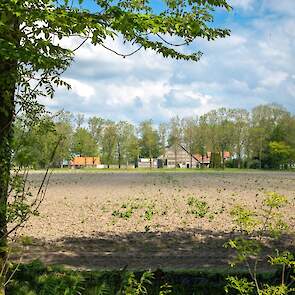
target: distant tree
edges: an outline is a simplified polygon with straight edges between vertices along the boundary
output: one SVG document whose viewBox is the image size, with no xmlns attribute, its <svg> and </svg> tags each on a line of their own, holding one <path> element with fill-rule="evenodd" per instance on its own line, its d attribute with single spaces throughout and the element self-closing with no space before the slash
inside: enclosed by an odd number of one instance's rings
<svg viewBox="0 0 295 295">
<path fill-rule="evenodd" d="M 270 166 L 273 168 L 284 168 L 295 161 L 295 149 L 288 145 L 284 142 L 278 142 L 274 141 L 269 143 L 269 148 Z"/>
<path fill-rule="evenodd" d="M 80 113 L 79 112 L 76 116 L 75 120 L 76 124 L 76 128 L 78 129 L 82 127 L 85 121 L 85 117 L 84 114 Z"/>
<path fill-rule="evenodd" d="M 225 108 L 221 108 L 217 110 L 217 118 L 218 122 L 217 131 L 217 136 L 219 148 L 221 152 L 221 156 L 222 166 L 223 170 L 225 167 L 225 161 L 224 159 L 225 151 L 232 153 L 233 149 L 234 139 L 234 124 L 232 120 L 232 117 L 231 110 Z"/>
<path fill-rule="evenodd" d="M 166 154 L 166 149 L 168 133 L 168 127 L 167 123 L 160 123 L 158 128 L 159 140 L 159 151 L 160 155 L 162 155 L 165 159 L 166 157 L 165 152 Z"/>
<path fill-rule="evenodd" d="M 181 123 L 183 132 L 183 142 L 184 146 L 189 153 L 190 155 L 190 166 L 192 169 L 193 156 L 197 151 L 197 131 L 198 123 L 197 118 L 189 117 L 190 118 L 186 118 L 182 119 Z"/>
<path fill-rule="evenodd" d="M 138 139 L 136 135 L 136 130 L 134 125 L 128 122 L 124 121 L 121 121 L 117 123 L 117 132 L 118 162 L 119 166 L 121 166 L 121 162 L 124 161 L 126 162 L 126 166 L 128 169 L 128 163 L 130 162 L 134 162 L 137 160 L 139 151 L 139 146 Z"/>
<path fill-rule="evenodd" d="M 55 129 L 54 123 L 51 117 L 45 115 L 44 117 L 39 119 L 36 123 L 32 125 L 28 125 L 25 117 L 19 117 L 16 121 L 14 127 L 15 136 L 14 137 L 14 155 L 13 159 L 17 166 L 22 167 L 45 168 L 50 162 L 52 151 L 56 145 L 58 141 L 58 135 Z"/>
<path fill-rule="evenodd" d="M 63 166 L 63 161 L 65 160 L 69 161 L 71 158 L 71 149 L 73 141 L 73 117 L 71 113 L 67 112 L 58 112 L 54 117 L 53 119 L 54 123 L 54 128 L 57 139 L 59 143 L 55 151 L 54 159 L 53 159 L 55 167 L 56 166 Z"/>
<path fill-rule="evenodd" d="M 221 152 L 219 142 L 218 132 L 219 124 L 218 119 L 218 115 L 216 110 L 212 110 L 201 117 L 202 127 L 206 131 L 207 141 L 206 139 L 207 144 L 206 144 L 208 149 L 210 150 L 211 155 L 211 159 L 210 167 L 215 168 L 220 167 L 222 163 L 218 162 L 219 158 L 214 157 L 214 154 L 217 154 Z"/>
<path fill-rule="evenodd" d="M 172 118 L 171 117 L 169 124 L 169 132 L 168 141 L 169 145 L 173 148 L 174 152 L 175 169 L 177 166 L 177 154 L 182 142 L 182 131 L 180 118 L 177 116 Z"/>
<path fill-rule="evenodd" d="M 149 158 L 150 162 L 150 168 L 152 168 L 152 158 L 160 156 L 159 155 L 159 136 L 157 130 L 153 128 L 152 121 L 153 120 L 148 120 L 141 122 L 139 126 L 140 140 L 140 156 Z"/>
<path fill-rule="evenodd" d="M 237 157 L 237 168 L 241 168 L 242 157 L 246 152 L 246 146 L 248 138 L 249 132 L 248 134 L 249 128 L 250 120 L 248 111 L 243 109 L 232 109 L 231 111 L 233 122 L 233 132 L 232 137 L 233 135 L 232 141 L 233 139 L 233 150 L 235 153 Z"/>
<path fill-rule="evenodd" d="M 201 155 L 201 167 L 204 167 L 204 157 L 207 155 L 209 142 L 208 138 L 209 134 L 208 130 L 208 126 L 206 122 L 206 118 L 205 116 L 201 116 L 198 121 L 198 124 L 196 130 L 196 138 L 195 136 L 196 144 L 196 152 Z"/>
<path fill-rule="evenodd" d="M 98 156 L 98 148 L 96 143 L 94 139 L 88 130 L 82 127 L 76 129 L 73 136 L 72 153 L 77 154 L 81 156 L 89 156 L 91 157 Z"/>
<path fill-rule="evenodd" d="M 115 123 L 111 121 L 108 121 L 103 130 L 102 141 L 102 158 L 104 163 L 106 163 L 108 168 L 109 168 L 111 163 L 113 163 L 116 149 L 117 137 L 117 128 Z"/>
<path fill-rule="evenodd" d="M 122 161 L 130 162 L 130 159 L 134 160 L 137 154 L 136 146 L 135 131 L 135 127 L 130 123 L 126 121 L 120 121 L 116 124 L 117 130 L 117 138 L 116 140 L 117 144 L 118 166 L 120 169 L 121 167 Z"/>
<path fill-rule="evenodd" d="M 282 107 L 276 104 L 269 104 L 267 105 L 260 105 L 252 109 L 251 116 L 251 126 L 250 135 L 252 144 L 252 148 L 254 157 L 259 159 L 259 168 L 262 168 L 264 164 L 266 166 L 270 163 L 267 163 L 269 142 L 272 141 L 280 141 L 283 137 L 278 137 L 274 134 L 279 134 L 276 132 L 281 124 L 281 122 L 287 115 L 288 117 L 288 112 Z"/>
<path fill-rule="evenodd" d="M 88 128 L 90 133 L 98 145 L 99 146 L 101 147 L 101 143 L 102 137 L 103 129 L 106 123 L 106 120 L 100 117 L 90 117 L 88 121 Z"/>
</svg>

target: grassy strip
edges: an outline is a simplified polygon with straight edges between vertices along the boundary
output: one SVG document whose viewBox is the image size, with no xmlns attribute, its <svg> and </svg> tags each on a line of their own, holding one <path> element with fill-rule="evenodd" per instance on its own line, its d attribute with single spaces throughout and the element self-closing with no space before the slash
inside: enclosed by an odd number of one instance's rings
<svg viewBox="0 0 295 295">
<path fill-rule="evenodd" d="M 46 266 L 37 260 L 32 263 L 20 266 L 12 281 L 8 286 L 7 294 L 29 295 L 50 294 L 68 294 L 83 294 L 87 295 L 102 294 L 122 294 L 118 291 L 125 285 L 128 284 L 128 279 L 131 273 L 126 271 L 78 271 L 68 270 L 58 266 Z M 207 271 L 202 270 L 190 271 L 164 271 L 158 270 L 153 273 L 152 285 L 147 284 L 148 294 L 154 295 L 159 294 L 162 286 L 166 285 L 166 290 L 170 290 L 170 293 L 161 293 L 164 294 L 213 294 L 215 295 L 224 294 L 224 287 L 226 283 L 226 276 L 233 275 L 248 277 L 248 274 L 242 272 L 238 273 L 211 270 Z M 280 278 L 276 273 L 260 273 L 258 281 L 266 283 L 270 282 L 273 283 Z M 134 272 L 135 278 L 139 281 L 144 272 Z"/>
<path fill-rule="evenodd" d="M 102 169 L 94 168 L 90 168 L 85 168 L 76 169 L 62 168 L 54 168 L 53 171 L 55 173 L 67 174 L 86 173 L 132 173 L 152 174 L 179 173 L 184 174 L 188 173 L 197 174 L 224 174 L 222 173 L 229 174 L 241 174 L 248 173 L 255 174 L 259 173 L 284 172 L 295 172 L 295 169 L 291 170 L 277 170 L 255 169 L 249 169 L 227 168 L 223 169 L 203 168 L 202 169 L 198 168 L 186 169 L 188 168 L 151 168 L 153 169 L 147 168 L 130 168 L 128 169 L 124 168 L 118 169 L 120 168 L 109 168 L 111 169 L 106 168 Z M 30 170 L 31 173 L 44 173 L 45 170 Z"/>
</svg>

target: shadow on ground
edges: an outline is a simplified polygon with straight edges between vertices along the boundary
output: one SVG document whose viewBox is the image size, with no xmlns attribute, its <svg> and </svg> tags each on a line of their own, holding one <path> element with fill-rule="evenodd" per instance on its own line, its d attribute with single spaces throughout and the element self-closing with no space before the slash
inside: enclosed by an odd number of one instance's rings
<svg viewBox="0 0 295 295">
<path fill-rule="evenodd" d="M 180 269 L 213 268 L 228 268 L 228 263 L 233 257 L 233 251 L 222 246 L 229 240 L 234 237 L 233 233 L 214 232 L 199 230 L 184 230 L 180 229 L 172 232 L 134 232 L 124 235 L 116 235 L 97 232 L 92 238 L 86 237 L 68 237 L 48 243 L 40 240 L 33 240 L 33 243 L 25 248 L 23 255 L 23 262 L 28 262 L 35 259 L 39 259 L 47 264 L 62 264 L 71 268 L 88 269 L 117 269 L 126 266 L 130 269 Z M 267 243 L 264 251 L 266 255 L 271 253 L 278 248 L 295 252 L 294 241 L 292 236 L 284 236 L 277 242 Z M 262 267 L 266 266 L 262 261 Z"/>
</svg>

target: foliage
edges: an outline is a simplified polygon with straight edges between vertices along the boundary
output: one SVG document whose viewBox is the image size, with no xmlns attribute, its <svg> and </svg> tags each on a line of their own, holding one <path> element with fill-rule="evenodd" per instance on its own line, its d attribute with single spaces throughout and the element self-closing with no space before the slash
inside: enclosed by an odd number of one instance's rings
<svg viewBox="0 0 295 295">
<path fill-rule="evenodd" d="M 187 204 L 189 205 L 190 209 L 188 212 L 192 214 L 196 217 L 198 218 L 202 218 L 205 217 L 209 210 L 209 206 L 208 206 L 207 202 L 199 200 L 198 198 L 192 196 L 188 198 Z"/>
<path fill-rule="evenodd" d="M 86 156 L 93 157 L 98 155 L 98 148 L 96 143 L 91 135 L 87 129 L 81 127 L 76 129 L 75 133 L 73 135 L 73 140 L 72 153 L 81 156 Z"/>
<path fill-rule="evenodd" d="M 266 239 L 270 240 L 279 238 L 287 230 L 287 226 L 283 219 L 283 216 L 279 210 L 289 204 L 287 198 L 283 195 L 271 191 L 263 201 L 261 209 L 253 211 L 239 206 L 235 207 L 231 212 L 235 226 L 234 230 L 238 230 L 239 234 L 236 238 L 230 240 L 225 246 L 235 250 L 236 254 L 231 264 L 233 266 L 242 263 L 246 265 L 252 280 L 250 282 L 245 278 L 240 278 L 232 276 L 228 278 L 228 283 L 225 289 L 226 293 L 230 293 L 230 290 L 235 290 L 239 294 L 256 294 L 260 295 L 273 294 L 290 294 L 295 290 L 291 286 L 295 281 L 294 275 L 289 277 L 286 275 L 290 272 L 295 272 L 295 262 L 293 254 L 286 251 L 281 252 L 277 249 L 275 255 L 269 255 L 268 262 L 274 266 L 281 266 L 281 280 L 280 284 L 262 284 L 257 278 L 257 270 L 259 261 L 263 261 L 263 251 L 264 245 L 263 241 Z"/>
<path fill-rule="evenodd" d="M 74 116 L 68 113 L 60 112 L 51 116 L 45 114 L 39 118 L 39 123 L 26 122 L 25 117 L 20 117 L 16 120 L 14 130 L 15 134 L 14 141 L 14 155 L 15 163 L 19 166 L 29 166 L 35 168 L 44 168 L 49 162 L 50 152 L 60 139 L 53 163 L 56 167 L 61 166 L 64 160 L 70 160 L 74 154 L 81 154 L 89 156 L 99 154 L 104 164 L 118 164 L 121 168 L 123 164 L 135 163 L 138 157 L 149 157 L 150 152 L 153 158 L 161 155 L 165 156 L 167 145 L 172 143 L 171 139 L 172 129 L 172 121 L 177 119 L 172 118 L 170 124 L 162 123 L 157 130 L 150 121 L 141 122 L 138 126 L 126 121 L 113 122 L 99 117 L 89 118 L 88 127 L 77 127 L 78 123 L 74 124 Z M 211 168 L 221 168 L 225 163 L 227 167 L 252 168 L 259 168 L 260 164 L 269 167 L 280 169 L 290 168 L 294 162 L 295 132 L 295 119 L 282 111 L 284 115 L 280 122 L 275 123 L 279 129 L 288 129 L 288 134 L 282 131 L 280 137 L 282 141 L 270 141 L 277 135 L 273 134 L 268 138 L 263 139 L 262 162 L 259 158 L 259 150 L 257 145 L 262 135 L 256 132 L 258 127 L 251 126 L 255 123 L 249 113 L 242 109 L 224 109 L 209 112 L 198 118 L 184 118 L 177 123 L 179 135 L 178 143 L 190 153 L 200 155 L 200 163 L 211 149 Z M 226 163 L 222 162 L 222 140 L 224 135 L 228 144 L 223 146 L 234 157 Z M 232 134 L 230 139 L 227 132 Z M 265 109 L 272 108 L 272 106 L 265 107 Z M 222 123 L 223 127 L 218 125 Z M 274 133 L 278 132 L 276 128 Z"/>
<path fill-rule="evenodd" d="M 145 210 L 144 217 L 145 220 L 150 221 L 152 218 L 154 214 L 154 211 L 152 206 L 150 206 L 146 209 L 148 210 Z"/>
<path fill-rule="evenodd" d="M 281 142 L 273 141 L 269 143 L 269 158 L 272 166 L 278 168 L 282 165 L 286 165 L 291 161 L 295 161 L 295 149 L 290 146 L 284 142 Z"/>
<path fill-rule="evenodd" d="M 129 207 L 124 210 L 115 210 L 112 212 L 112 216 L 121 218 L 125 219 L 129 219 L 132 215 L 133 213 L 133 209 Z"/>
<path fill-rule="evenodd" d="M 149 295 L 178 294 L 220 295 L 224 294 L 224 287 L 226 282 L 227 272 L 219 272 L 214 270 L 177 271 L 164 271 L 158 270 L 152 273 L 148 272 L 143 276 L 144 272 L 132 272 L 125 269 L 121 270 L 105 271 L 79 271 L 67 270 L 59 266 L 44 266 L 41 262 L 35 261 L 29 264 L 20 265 L 11 283 L 8 287 L 7 294 L 32 295 L 39 294 L 51 286 L 52 290 L 59 288 L 60 292 L 54 294 L 76 294 L 95 295 L 108 295 L 127 294 L 125 289 L 129 288 L 129 294 L 145 294 L 143 293 L 136 293 L 140 287 L 143 291 L 145 287 Z M 266 273 L 258 275 L 258 279 L 265 285 L 269 285 L 278 278 L 276 273 Z M 233 273 L 234 278 L 239 279 L 244 274 L 238 273 Z M 232 288 L 228 288 L 229 294 L 234 294 Z M 64 293 L 67 288 L 71 292 L 77 293 Z M 246 278 L 243 278 L 243 286 L 246 282 Z M 232 282 L 233 287 L 237 285 L 233 280 Z M 248 283 L 251 283 L 247 277 Z M 262 293 L 263 295 L 268 293 Z"/>
<path fill-rule="evenodd" d="M 149 158 L 150 160 L 155 157 L 159 156 L 159 136 L 157 130 L 154 129 L 152 125 L 153 125 L 152 120 L 148 120 L 140 123 L 139 129 L 140 135 L 140 156 Z"/>
</svg>

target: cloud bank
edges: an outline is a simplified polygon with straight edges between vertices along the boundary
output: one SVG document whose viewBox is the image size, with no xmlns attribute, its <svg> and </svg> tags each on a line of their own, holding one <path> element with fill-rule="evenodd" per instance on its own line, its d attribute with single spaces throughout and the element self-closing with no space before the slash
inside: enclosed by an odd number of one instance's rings
<svg viewBox="0 0 295 295">
<path fill-rule="evenodd" d="M 89 116 L 96 115 L 115 120 L 128 120 L 134 122 L 138 122 L 145 119 L 153 119 L 156 123 L 164 121 L 175 115 L 184 116 L 199 115 L 217 107 L 239 107 L 250 109 L 259 104 L 275 102 L 284 106 L 295 114 L 295 2 L 290 0 L 277 1 L 273 0 L 263 1 L 244 0 L 240 1 L 232 0 L 233 12 L 229 15 L 222 16 L 222 25 L 231 29 L 232 33 L 230 37 L 209 43 L 203 40 L 196 40 L 192 47 L 205 53 L 198 63 L 166 59 L 149 51 L 142 51 L 137 54 L 125 59 L 115 55 L 105 49 L 87 44 L 78 50 L 74 62 L 70 68 L 64 75 L 64 79 L 72 85 L 71 91 L 58 89 L 55 98 L 43 100 L 51 111 L 62 109 L 76 113 L 81 112 Z M 123 53 L 129 52 L 130 48 L 118 41 L 107 44 L 112 48 Z M 74 47 L 81 41 L 76 39 L 64 40 L 67 46 Z"/>
</svg>

